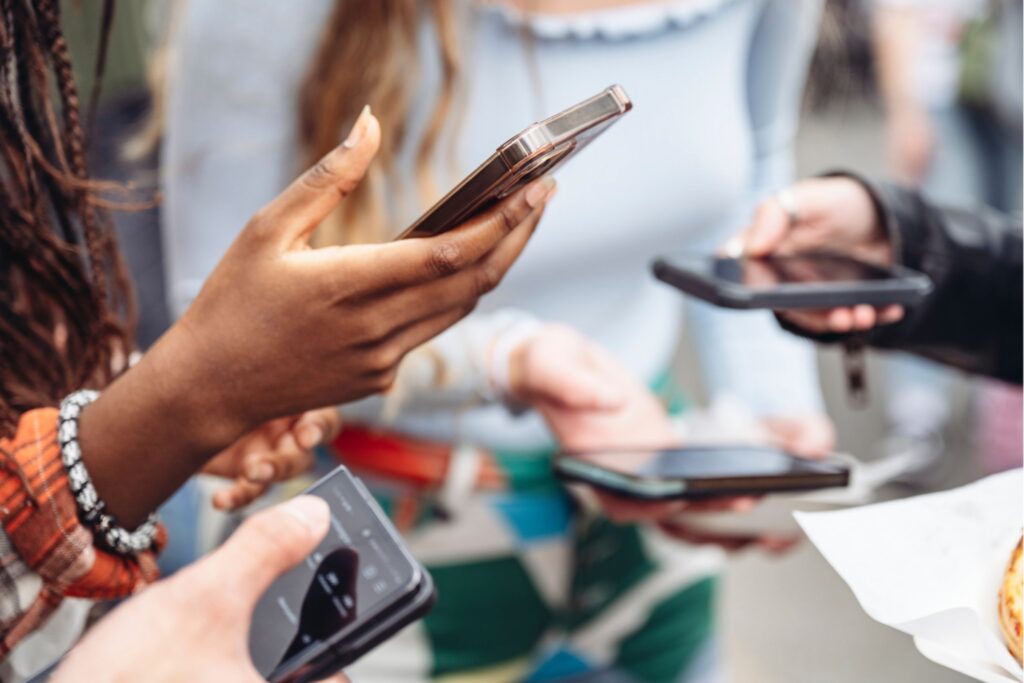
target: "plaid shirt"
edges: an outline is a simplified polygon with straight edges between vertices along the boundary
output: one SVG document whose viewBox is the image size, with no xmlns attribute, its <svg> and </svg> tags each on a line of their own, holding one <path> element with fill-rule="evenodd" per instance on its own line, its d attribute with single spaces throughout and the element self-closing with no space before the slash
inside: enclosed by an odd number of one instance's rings
<svg viewBox="0 0 1024 683">
<path fill-rule="evenodd" d="M 144 552 L 135 557 L 125 557 L 108 552 L 94 545 L 91 532 L 79 522 L 76 503 L 61 460 L 57 434 L 58 410 L 44 407 L 22 415 L 13 438 L 0 440 L 0 555 L 0 658 L 5 657 L 18 642 L 41 626 L 66 597 L 109 599 L 130 595 L 159 577 L 154 552 Z M 167 538 L 162 528 L 158 531 L 156 547 L 161 548 Z"/>
</svg>

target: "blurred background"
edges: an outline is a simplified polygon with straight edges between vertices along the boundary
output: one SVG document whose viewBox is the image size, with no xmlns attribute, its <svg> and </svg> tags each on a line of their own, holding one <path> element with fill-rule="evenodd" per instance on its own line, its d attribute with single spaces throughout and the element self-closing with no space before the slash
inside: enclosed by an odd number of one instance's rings
<svg viewBox="0 0 1024 683">
<path fill-rule="evenodd" d="M 801 116 L 796 148 L 799 177 L 841 167 L 875 177 L 893 177 L 922 187 L 940 201 L 984 204 L 1014 213 L 1021 210 L 1021 4 L 962 0 L 832 0 L 828 1 Z M 940 683 L 965 679 L 920 657 L 908 637 L 875 623 L 862 612 L 849 590 L 808 543 L 781 558 L 741 553 L 729 563 L 720 602 L 726 667 L 735 681 L 796 682 L 896 681 Z M 945 489 L 1021 463 L 1021 391 L 896 356 L 868 355 L 868 402 L 864 408 L 850 405 L 841 355 L 833 350 L 819 350 L 819 371 L 829 410 L 837 425 L 840 450 L 870 460 L 893 457 L 904 464 L 905 473 L 882 494 L 890 497 Z M 161 98 L 149 92 L 148 83 L 160 81 L 160 64 L 147 59 L 166 36 L 173 12 L 165 0 L 119 2 L 104 71 L 102 104 L 94 125 L 94 175 L 131 181 L 139 190 L 157 192 L 157 126 L 150 114 Z M 159 208 L 118 215 L 118 225 L 139 292 L 141 345 L 151 343 L 169 323 L 159 233 Z M 67 23 L 82 91 L 87 93 L 94 81 L 95 47 L 103 20 L 101 2 L 68 2 L 67 12 L 86 19 Z M 699 400 L 704 394 L 694 350 L 683 343 L 675 372 L 681 384 Z M 194 490 L 177 504 L 194 504 Z"/>
</svg>

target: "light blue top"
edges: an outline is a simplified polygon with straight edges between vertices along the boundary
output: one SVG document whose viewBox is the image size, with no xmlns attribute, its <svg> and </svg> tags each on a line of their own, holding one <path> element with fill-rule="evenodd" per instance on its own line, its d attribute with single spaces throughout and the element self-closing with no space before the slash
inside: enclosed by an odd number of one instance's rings
<svg viewBox="0 0 1024 683">
<path fill-rule="evenodd" d="M 757 200 L 787 184 L 792 174 L 792 146 L 803 85 L 820 13 L 820 0 L 688 0 L 562 17 L 531 18 L 533 37 L 527 50 L 515 14 L 490 7 L 473 10 L 467 57 L 468 95 L 456 142 L 457 180 L 522 127 L 617 82 L 625 86 L 636 108 L 558 174 L 559 192 L 531 243 L 498 290 L 483 300 L 475 313 L 431 344 L 431 357 L 443 359 L 445 386 L 435 387 L 433 365 L 415 360 L 404 369 L 390 420 L 404 431 L 435 438 L 460 439 L 504 448 L 536 448 L 550 441 L 542 422 L 532 413 L 515 416 L 491 396 L 482 350 L 496 338 L 532 320 L 567 322 L 604 346 L 646 382 L 668 369 L 684 326 L 693 334 L 710 392 L 736 394 L 762 414 L 799 414 L 822 411 L 812 347 L 781 332 L 768 314 L 723 312 L 698 303 L 687 307 L 678 292 L 653 280 L 648 267 L 654 256 L 680 249 L 714 249 L 746 222 Z M 298 169 L 294 129 L 298 86 L 332 3 L 328 0 L 265 1 L 241 0 L 194 0 L 186 5 L 174 58 L 164 153 L 165 235 L 172 306 L 180 314 L 247 217 L 285 186 Z M 379 421 L 382 400 L 374 399 L 349 408 L 349 414 Z M 428 92 L 438 82 L 431 49 L 425 49 L 423 90 Z M 416 216 L 412 209 L 395 228 L 396 232 Z"/>
</svg>

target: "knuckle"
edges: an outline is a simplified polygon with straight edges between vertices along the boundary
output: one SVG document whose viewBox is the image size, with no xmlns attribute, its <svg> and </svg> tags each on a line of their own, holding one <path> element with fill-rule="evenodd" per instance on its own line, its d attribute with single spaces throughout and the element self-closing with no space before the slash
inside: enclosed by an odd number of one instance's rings
<svg viewBox="0 0 1024 683">
<path fill-rule="evenodd" d="M 258 239 L 263 239 L 272 232 L 273 224 L 269 211 L 265 206 L 253 214 L 246 227 L 245 233 Z"/>
<path fill-rule="evenodd" d="M 457 320 L 460 320 L 470 315 L 475 310 L 478 302 L 474 300 L 464 305 L 458 309 Z"/>
<path fill-rule="evenodd" d="M 309 186 L 315 189 L 322 189 L 332 185 L 336 182 L 338 175 L 338 170 L 334 155 L 329 154 L 315 163 L 304 176 L 304 182 Z"/>
<path fill-rule="evenodd" d="M 352 337 L 355 341 L 364 342 L 375 342 L 380 340 L 387 336 L 390 331 L 390 324 L 384 316 L 372 316 L 351 328 Z"/>
<path fill-rule="evenodd" d="M 504 273 L 500 267 L 493 263 L 485 262 L 479 268 L 477 274 L 477 294 L 481 296 L 492 291 L 501 283 Z"/>
<path fill-rule="evenodd" d="M 429 260 L 429 264 L 432 271 L 437 275 L 441 277 L 447 276 L 453 274 L 458 271 L 461 259 L 461 251 L 457 244 L 450 241 L 444 241 L 433 248 L 430 253 Z"/>
<path fill-rule="evenodd" d="M 376 373 L 373 377 L 372 383 L 372 388 L 375 393 L 383 393 L 389 391 L 393 386 L 396 380 L 397 374 L 397 370 L 393 368 L 386 371 Z"/>
<path fill-rule="evenodd" d="M 388 373 L 394 370 L 402 358 L 402 352 L 393 344 L 385 344 L 374 350 L 370 357 L 369 369 L 375 376 Z"/>
<path fill-rule="evenodd" d="M 514 230 L 522 221 L 524 217 L 523 212 L 519 210 L 520 206 L 525 206 L 525 201 L 517 202 L 512 201 L 501 204 L 498 213 L 498 219 L 502 228 L 507 232 Z"/>
</svg>

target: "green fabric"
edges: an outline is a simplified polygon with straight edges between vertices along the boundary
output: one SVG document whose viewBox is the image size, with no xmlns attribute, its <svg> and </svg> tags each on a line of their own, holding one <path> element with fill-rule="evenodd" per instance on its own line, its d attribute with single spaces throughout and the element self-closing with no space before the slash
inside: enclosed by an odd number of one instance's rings
<svg viewBox="0 0 1024 683">
<path fill-rule="evenodd" d="M 992 102 L 992 79 L 996 34 L 997 29 L 990 15 L 978 20 L 972 21 L 966 26 L 959 48 L 960 57 L 959 96 L 961 102 L 981 107 L 989 106 Z"/>
<path fill-rule="evenodd" d="M 652 611 L 644 625 L 635 633 L 621 642 L 614 664 L 618 668 L 633 675 L 638 680 L 647 683 L 670 683 L 677 680 L 712 632 L 713 622 L 712 618 L 716 579 L 708 578 L 685 588 L 662 602 Z"/>
<path fill-rule="evenodd" d="M 574 571 L 572 579 L 569 612 L 565 617 L 566 628 L 571 632 L 586 625 L 593 618 L 606 610 L 622 595 L 655 571 L 657 566 L 646 554 L 637 525 L 617 525 L 602 517 L 598 517 L 578 524 L 574 542 Z"/>
<path fill-rule="evenodd" d="M 506 556 L 496 559 L 478 562 L 428 567 L 437 588 L 438 602 L 433 611 L 426 616 L 424 623 L 434 656 L 433 676 L 491 666 L 527 656 L 531 653 L 552 621 L 552 614 L 538 593 L 530 577 L 516 556 Z"/>
<path fill-rule="evenodd" d="M 603 517 L 577 514 L 571 534 L 557 542 L 569 543 L 572 565 L 565 610 L 546 604 L 521 556 L 528 548 L 512 546 L 500 557 L 474 561 L 453 561 L 428 568 L 436 583 L 439 599 L 436 607 L 423 621 L 433 660 L 432 676 L 497 667 L 540 655 L 536 649 L 545 635 L 562 633 L 570 644 L 574 633 L 623 603 L 624 596 L 660 571 L 656 562 L 648 555 L 640 528 L 634 525 L 618 525 Z M 614 664 L 631 672 L 641 681 L 672 681 L 680 676 L 712 629 L 711 597 L 713 581 L 706 580 L 682 589 L 654 607 L 644 624 L 619 644 Z M 565 497 L 564 489 L 552 473 L 550 462 L 555 451 L 554 447 L 523 451 L 494 451 L 494 457 L 508 479 L 508 491 L 497 495 L 524 493 Z M 683 411 L 687 404 L 666 371 L 650 385 L 673 414 Z M 447 522 L 425 505 L 423 526 L 442 525 Z"/>
</svg>

